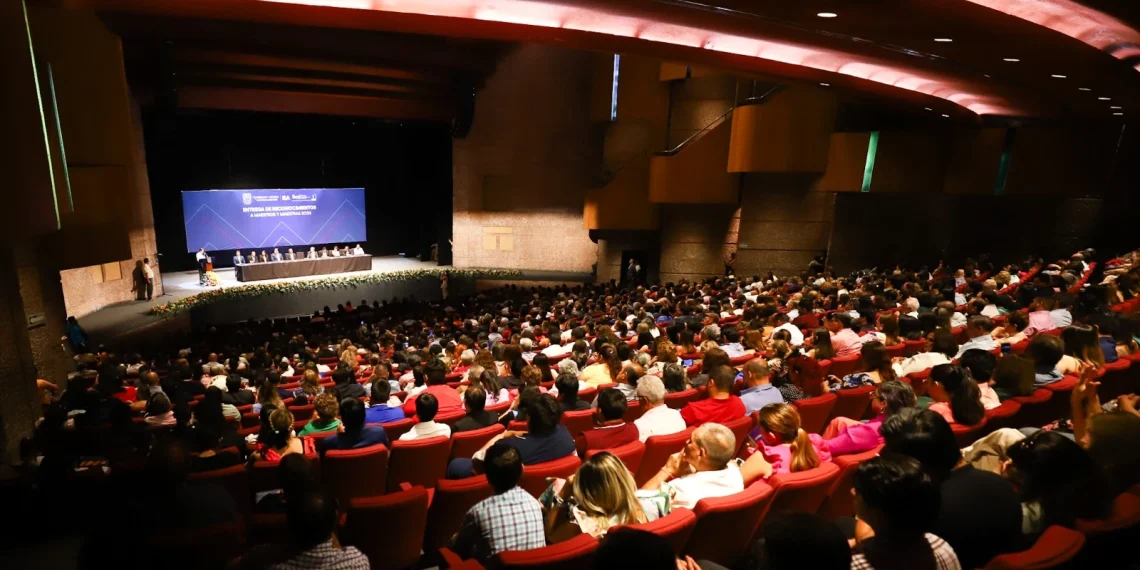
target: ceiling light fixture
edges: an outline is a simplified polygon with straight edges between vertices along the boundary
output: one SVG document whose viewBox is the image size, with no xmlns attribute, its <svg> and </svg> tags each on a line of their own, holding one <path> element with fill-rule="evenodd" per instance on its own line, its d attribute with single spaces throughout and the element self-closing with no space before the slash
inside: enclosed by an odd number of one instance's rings
<svg viewBox="0 0 1140 570">
<path fill-rule="evenodd" d="M 954 40 L 951 38 L 934 38 L 934 42 L 947 43 L 951 42 Z"/>
<path fill-rule="evenodd" d="M 829 87 L 830 85 L 831 84 L 824 82 L 819 83 L 819 85 L 823 87 Z"/>
<path fill-rule="evenodd" d="M 1117 110 L 1122 109 L 1122 106 L 1110 106 L 1110 109 Z"/>
<path fill-rule="evenodd" d="M 1109 101 L 1112 99 L 1109 97 L 1098 97 L 1098 100 L 1103 101 Z"/>
<path fill-rule="evenodd" d="M 932 111 L 932 108 L 928 107 L 923 108 L 927 111 Z"/>
<path fill-rule="evenodd" d="M 1123 113 L 1121 112 L 1117 112 L 1112 114 L 1115 116 L 1123 116 Z"/>
<path fill-rule="evenodd" d="M 1086 87 L 1081 87 L 1080 86 L 1079 91 L 1083 91 L 1087 92 L 1092 90 L 1091 89 Z"/>
<path fill-rule="evenodd" d="M 837 17 L 837 13 L 831 12 L 819 12 L 818 14 L 817 12 L 817 17 L 824 18 L 835 18 Z"/>
<path fill-rule="evenodd" d="M 1015 62 L 1020 62 L 1020 59 L 1016 58 L 1003 58 L 1003 61 L 1008 62 L 1017 63 Z"/>
<path fill-rule="evenodd" d="M 1067 78 L 1067 76 L 1059 74 L 1054 74 L 1050 77 L 1061 79 L 1063 79 Z"/>
<path fill-rule="evenodd" d="M 944 118 L 949 118 L 949 115 L 947 114 L 942 114 L 941 116 Z"/>
</svg>

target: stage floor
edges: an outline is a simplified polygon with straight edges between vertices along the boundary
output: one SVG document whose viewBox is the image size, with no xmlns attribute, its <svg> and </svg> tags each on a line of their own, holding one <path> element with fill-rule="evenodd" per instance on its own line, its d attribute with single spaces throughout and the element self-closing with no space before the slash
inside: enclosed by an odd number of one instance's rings
<svg viewBox="0 0 1140 570">
<path fill-rule="evenodd" d="M 218 288 L 325 278 L 348 275 L 368 274 L 364 271 L 303 277 L 263 280 L 244 283 L 237 281 L 234 268 L 222 268 L 215 271 L 219 281 L 217 288 L 199 285 L 197 271 L 159 273 L 167 296 L 157 296 L 151 301 L 128 301 L 110 305 L 80 318 L 80 323 L 95 342 L 103 342 L 131 331 L 161 321 L 162 317 L 149 314 L 150 309 L 155 306 Z M 422 262 L 417 259 L 391 256 L 372 258 L 372 272 L 387 272 L 405 270 L 439 268 L 435 262 Z"/>
</svg>

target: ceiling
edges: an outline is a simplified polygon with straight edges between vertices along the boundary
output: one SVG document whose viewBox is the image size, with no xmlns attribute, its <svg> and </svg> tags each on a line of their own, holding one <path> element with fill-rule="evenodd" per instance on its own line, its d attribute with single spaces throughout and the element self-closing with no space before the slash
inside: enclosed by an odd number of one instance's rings
<svg viewBox="0 0 1140 570">
<path fill-rule="evenodd" d="M 217 83 L 236 89 L 257 85 L 274 66 L 263 60 L 231 57 L 257 55 L 265 47 L 273 56 L 372 65 L 380 60 L 386 72 L 329 68 L 322 76 L 310 70 L 284 82 L 275 75 L 268 88 L 342 89 L 346 97 L 360 96 L 359 89 L 380 91 L 385 100 L 408 101 L 420 96 L 446 99 L 446 90 L 422 77 L 415 79 L 392 77 L 393 70 L 439 73 L 439 68 L 420 62 L 421 49 L 397 49 L 407 42 L 443 57 L 468 56 L 485 64 L 444 62 L 442 76 L 454 78 L 451 87 L 486 77 L 505 42 L 547 42 L 585 49 L 635 53 L 799 81 L 826 84 L 827 88 L 870 96 L 953 120 L 1046 118 L 1052 120 L 1122 120 L 1140 110 L 1140 60 L 1139 3 L 1111 0 L 896 0 L 763 2 L 752 0 L 340 0 L 197 0 L 193 2 L 155 2 L 147 0 L 70 0 L 98 8 L 125 38 L 159 39 L 172 32 L 186 33 L 175 44 L 176 61 L 191 70 L 178 81 Z M 393 49 L 370 47 L 379 32 L 403 34 L 383 43 Z M 301 31 L 322 40 L 314 45 L 298 40 Z M 153 27 L 151 20 L 167 22 L 164 28 Z M 133 29 L 122 22 L 138 19 Z M 226 59 L 211 51 L 232 54 Z"/>
</svg>

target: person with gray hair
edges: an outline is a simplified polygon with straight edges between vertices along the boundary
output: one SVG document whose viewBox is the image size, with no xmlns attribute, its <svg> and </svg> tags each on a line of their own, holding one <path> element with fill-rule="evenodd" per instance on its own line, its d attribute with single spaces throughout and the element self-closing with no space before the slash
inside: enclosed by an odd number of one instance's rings
<svg viewBox="0 0 1140 570">
<path fill-rule="evenodd" d="M 726 496 L 744 491 L 744 482 L 738 466 L 732 460 L 736 452 L 736 438 L 730 429 L 720 424 L 710 422 L 703 424 L 695 429 L 683 450 L 671 456 L 664 467 L 641 488 L 645 490 L 664 490 L 671 496 L 674 508 L 693 508 L 701 499 Z"/>
<path fill-rule="evenodd" d="M 558 362 L 557 367 L 559 375 L 564 374 L 571 374 L 577 377 L 579 373 L 578 367 L 575 361 L 569 358 L 565 358 Z"/>
<path fill-rule="evenodd" d="M 713 341 L 719 344 L 721 335 L 721 330 L 718 324 L 709 324 L 702 331 L 702 339 L 706 341 Z"/>
<path fill-rule="evenodd" d="M 661 376 L 665 388 L 668 393 L 675 393 L 684 391 L 690 388 L 687 377 L 685 368 L 679 363 L 668 363 L 663 366 Z"/>
<path fill-rule="evenodd" d="M 661 379 L 652 375 L 647 375 L 639 379 L 636 390 L 637 396 L 645 410 L 640 418 L 634 421 L 639 431 L 639 439 L 644 443 L 650 436 L 676 434 L 686 429 L 686 425 L 679 411 L 668 407 L 665 402 L 666 389 Z"/>
<path fill-rule="evenodd" d="M 465 349 L 460 356 L 460 366 L 472 366 L 474 362 L 475 358 L 475 351 L 471 349 Z"/>
</svg>

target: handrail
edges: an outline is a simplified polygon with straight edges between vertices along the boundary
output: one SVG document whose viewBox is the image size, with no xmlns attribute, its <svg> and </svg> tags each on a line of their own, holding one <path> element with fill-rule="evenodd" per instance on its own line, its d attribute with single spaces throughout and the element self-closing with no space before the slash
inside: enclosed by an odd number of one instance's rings
<svg viewBox="0 0 1140 570">
<path fill-rule="evenodd" d="M 677 154 L 687 146 L 713 129 L 721 124 L 724 120 L 730 116 L 737 107 L 749 105 L 760 104 L 764 102 L 773 94 L 783 89 L 783 86 L 778 85 L 772 87 L 762 95 L 745 99 L 731 107 L 727 111 L 716 118 L 707 125 L 671 149 L 667 149 L 653 153 L 657 156 L 673 156 Z"/>
</svg>

